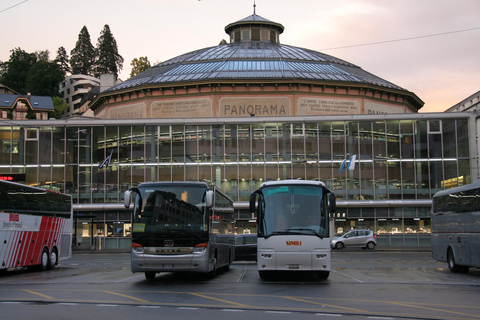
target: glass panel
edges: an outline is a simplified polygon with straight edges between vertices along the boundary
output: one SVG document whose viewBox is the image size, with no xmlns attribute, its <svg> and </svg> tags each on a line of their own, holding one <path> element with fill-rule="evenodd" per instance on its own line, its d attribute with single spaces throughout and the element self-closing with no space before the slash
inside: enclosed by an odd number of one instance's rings
<svg viewBox="0 0 480 320">
<path fill-rule="evenodd" d="M 6 165 L 10 164 L 10 156 L 14 151 L 15 147 L 18 154 L 18 141 L 16 147 L 12 144 L 11 129 L 10 127 L 0 127 L 0 164 L 2 165 Z"/>
<path fill-rule="evenodd" d="M 131 129 L 133 129 L 129 126 L 120 126 L 119 129 L 119 133 L 120 137 L 119 146 L 118 148 L 119 154 L 118 158 L 120 163 L 130 163 L 132 160 L 131 147 L 132 149 L 132 133 Z"/>
<path fill-rule="evenodd" d="M 78 128 L 77 137 L 78 135 L 78 163 L 89 164 L 91 163 L 91 128 L 87 127 L 83 128 Z"/>
<path fill-rule="evenodd" d="M 390 120 L 392 121 L 387 121 L 387 155 L 389 159 L 399 159 L 400 157 L 400 144 L 399 121 L 394 121 Z"/>
<path fill-rule="evenodd" d="M 417 161 L 416 165 L 417 183 L 418 184 L 417 195 L 418 199 L 429 199 L 430 197 L 430 189 L 429 168 L 428 161 Z"/>
<path fill-rule="evenodd" d="M 52 144 L 53 153 L 52 151 L 52 163 L 55 164 L 65 164 L 65 132 L 63 127 L 53 127 L 53 131 Z"/>
<path fill-rule="evenodd" d="M 24 164 L 24 131 L 22 128 L 18 127 L 12 127 L 12 133 L 11 154 L 11 158 L 12 164 Z"/>
<path fill-rule="evenodd" d="M 278 162 L 279 160 L 279 156 L 277 144 L 278 142 L 278 129 L 277 124 L 271 124 L 267 123 L 266 125 L 265 123 L 265 152 L 266 156 L 265 159 L 268 163 L 273 161 Z M 267 179 L 272 178 L 273 180 L 273 175 L 271 178 L 267 173 Z M 276 173 L 275 176 L 277 175 Z"/>
<path fill-rule="evenodd" d="M 38 142 L 41 147 L 41 151 L 39 154 L 39 164 L 51 164 L 52 162 L 52 128 L 50 127 L 41 127 L 39 131 L 39 140 Z M 48 177 L 48 181 L 50 180 Z"/>
<path fill-rule="evenodd" d="M 257 162 L 261 162 L 265 161 L 265 134 L 264 127 L 263 123 L 259 124 L 252 124 L 253 135 L 252 146 L 253 160 Z M 259 176 L 263 178 L 263 174 Z"/>
<path fill-rule="evenodd" d="M 144 133 L 145 127 L 143 126 L 133 126 L 132 129 L 132 137 L 131 141 L 132 145 L 131 152 L 131 159 L 133 162 L 137 162 L 144 163 L 145 161 L 145 150 L 146 146 L 145 142 L 145 131 Z"/>
<path fill-rule="evenodd" d="M 157 152 L 158 140 L 157 131 L 158 127 L 156 126 L 146 126 L 145 129 L 145 162 L 148 163 L 158 163 L 158 156 Z M 147 180 L 150 181 L 154 181 L 155 179 L 151 180 Z"/>
<path fill-rule="evenodd" d="M 420 158 L 426 159 L 428 156 L 428 145 L 427 141 L 428 137 L 427 130 L 427 121 L 415 121 L 416 130 L 415 139 L 415 156 L 417 159 Z"/>
<path fill-rule="evenodd" d="M 445 119 L 447 120 L 442 120 L 442 124 L 443 126 L 442 130 L 443 134 L 443 152 L 445 158 L 456 158 L 457 154 L 456 128 L 456 122 L 455 120 L 451 120 Z"/>
<path fill-rule="evenodd" d="M 198 152 L 199 162 L 206 163 L 211 163 L 213 159 L 212 156 L 212 147 L 213 149 L 212 140 L 213 140 L 212 133 L 212 129 L 211 127 L 207 125 L 208 126 L 198 126 L 198 135 L 199 139 L 198 144 Z"/>
<path fill-rule="evenodd" d="M 457 141 L 456 139 L 458 150 L 458 157 L 469 157 L 469 149 L 468 128 L 469 128 L 467 119 L 458 119 L 456 120 L 457 126 Z"/>
<path fill-rule="evenodd" d="M 194 126 L 185 126 L 185 159 L 186 163 L 195 163 L 199 162 L 198 145 L 198 136 L 197 127 L 196 125 Z M 195 172 L 195 178 L 197 175 Z M 188 173 L 187 176 L 189 177 Z M 196 171 L 196 167 L 195 170 Z"/>
<path fill-rule="evenodd" d="M 159 148 L 159 156 L 160 162 L 172 163 L 172 136 L 171 127 L 169 126 L 162 126 L 158 129 L 160 130 L 159 135 L 160 135 Z M 170 180 L 169 178 L 168 181 Z"/>
<path fill-rule="evenodd" d="M 413 148 L 414 141 L 413 124 L 411 120 L 404 120 L 400 121 L 400 132 L 401 142 L 400 140 L 401 155 L 402 159 L 413 159 L 414 157 L 413 150 L 414 152 L 414 146 Z"/>
<path fill-rule="evenodd" d="M 406 199 L 415 199 L 416 197 L 416 181 L 415 176 L 416 178 L 414 161 L 402 161 L 401 164 L 402 183 L 403 193 L 403 198 Z"/>
<path fill-rule="evenodd" d="M 89 166 L 82 166 L 78 168 L 78 174 L 79 190 L 78 188 L 79 194 L 79 203 L 91 203 L 91 167 Z"/>
</svg>

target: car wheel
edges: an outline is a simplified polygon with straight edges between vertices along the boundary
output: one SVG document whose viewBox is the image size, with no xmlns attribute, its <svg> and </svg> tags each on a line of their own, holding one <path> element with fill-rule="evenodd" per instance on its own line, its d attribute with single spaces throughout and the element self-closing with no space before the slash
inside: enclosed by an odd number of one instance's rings
<svg viewBox="0 0 480 320">
<path fill-rule="evenodd" d="M 367 243 L 366 248 L 370 250 L 373 250 L 375 247 L 376 246 L 374 242 L 371 241 Z"/>
<path fill-rule="evenodd" d="M 344 244 L 341 242 L 337 242 L 335 246 L 336 249 L 340 250 L 344 248 Z"/>
</svg>

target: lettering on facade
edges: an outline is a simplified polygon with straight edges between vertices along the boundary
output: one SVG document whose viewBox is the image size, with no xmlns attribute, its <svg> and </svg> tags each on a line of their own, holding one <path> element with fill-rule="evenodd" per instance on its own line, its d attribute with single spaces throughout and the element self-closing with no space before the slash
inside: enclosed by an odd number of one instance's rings
<svg viewBox="0 0 480 320">
<path fill-rule="evenodd" d="M 212 111 L 212 100 L 209 98 L 197 98 L 195 99 L 182 99 L 163 101 L 156 101 L 152 103 L 152 118 L 188 118 L 211 117 L 213 116 Z"/>
<path fill-rule="evenodd" d="M 108 110 L 108 119 L 131 119 L 146 118 L 146 106 L 143 102 L 138 104 L 134 104 L 125 106 L 117 107 L 112 108 Z"/>
<path fill-rule="evenodd" d="M 405 113 L 405 108 L 402 106 L 395 106 L 387 104 L 383 104 L 371 101 L 366 101 L 365 104 L 365 113 L 368 114 L 388 114 L 401 113 Z"/>
<path fill-rule="evenodd" d="M 340 99 L 318 98 L 307 98 L 303 97 L 298 99 L 298 115 L 339 115 L 356 114 L 360 114 L 360 101 L 356 100 L 348 99 Z"/>
<path fill-rule="evenodd" d="M 220 111 L 219 112 L 220 116 L 227 117 L 263 116 L 284 116 L 291 115 L 290 101 L 288 98 L 266 97 L 250 98 L 252 97 L 225 97 L 220 99 L 219 106 Z"/>
</svg>

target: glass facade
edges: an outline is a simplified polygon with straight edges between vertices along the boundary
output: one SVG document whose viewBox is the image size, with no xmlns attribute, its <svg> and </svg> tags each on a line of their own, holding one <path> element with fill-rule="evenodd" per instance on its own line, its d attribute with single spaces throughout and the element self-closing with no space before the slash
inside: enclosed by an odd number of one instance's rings
<svg viewBox="0 0 480 320">
<path fill-rule="evenodd" d="M 457 113 L 441 115 L 437 118 L 426 119 L 418 114 L 398 116 L 382 115 L 358 118 L 320 117 L 299 121 L 294 117 L 284 118 L 230 119 L 222 121 L 209 119 L 175 120 L 169 119 L 108 121 L 21 121 L 0 123 L 0 175 L 24 174 L 25 180 L 20 182 L 71 194 L 76 205 L 78 218 L 78 232 L 85 236 L 128 237 L 131 226 L 128 212 L 108 204 L 122 204 L 124 191 L 145 181 L 212 181 L 235 200 L 238 224 L 244 232 L 256 232 L 254 219 L 248 211 L 246 203 L 251 192 L 258 188 L 262 182 L 283 179 L 321 180 L 335 192 L 339 206 L 336 214 L 331 217 L 336 234 L 355 228 L 368 228 L 379 234 L 379 242 L 389 245 L 422 245 L 424 241 L 429 241 L 430 223 L 428 202 L 437 191 L 469 183 L 472 175 L 471 145 L 469 141 L 470 115 Z M 107 209 L 90 211 L 88 205 L 102 205 Z M 354 155 L 355 165 L 349 163 Z"/>
</svg>

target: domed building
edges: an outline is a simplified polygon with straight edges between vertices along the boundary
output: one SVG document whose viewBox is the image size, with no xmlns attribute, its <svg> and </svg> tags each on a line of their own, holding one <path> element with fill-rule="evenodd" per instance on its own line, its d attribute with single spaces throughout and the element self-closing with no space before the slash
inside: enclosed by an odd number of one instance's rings
<svg viewBox="0 0 480 320">
<path fill-rule="evenodd" d="M 132 227 L 131 214 L 123 205 L 124 191 L 148 181 L 209 181 L 222 189 L 234 202 L 237 233 L 256 233 L 256 217 L 249 210 L 248 202 L 251 194 L 264 182 L 287 179 L 319 180 L 324 182 L 337 198 L 337 212 L 331 215 L 330 235 L 357 228 L 374 230 L 380 246 L 430 246 L 432 196 L 438 191 L 466 184 L 479 178 L 477 156 L 475 112 L 417 113 L 424 104 L 414 93 L 376 76 L 349 62 L 312 50 L 281 44 L 280 37 L 285 29 L 281 24 L 264 19 L 255 13 L 251 16 L 224 27 L 230 38 L 228 43 L 187 53 L 161 63 L 140 74 L 101 92 L 90 104 L 96 118 L 2 121 L 0 128 L 0 177 L 69 194 L 74 202 L 76 246 L 88 248 L 97 245 L 103 248 L 128 248 Z"/>
<path fill-rule="evenodd" d="M 107 119 L 132 118 L 176 118 L 274 116 L 303 116 L 406 113 L 417 113 L 424 103 L 413 93 L 372 74 L 349 62 L 312 50 L 281 44 L 279 40 L 285 26 L 259 16 L 255 13 L 249 17 L 225 26 L 225 32 L 230 36 L 230 43 L 202 49 L 187 53 L 161 63 L 138 75 L 103 92 L 90 104 L 96 117 Z"/>
</svg>

